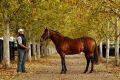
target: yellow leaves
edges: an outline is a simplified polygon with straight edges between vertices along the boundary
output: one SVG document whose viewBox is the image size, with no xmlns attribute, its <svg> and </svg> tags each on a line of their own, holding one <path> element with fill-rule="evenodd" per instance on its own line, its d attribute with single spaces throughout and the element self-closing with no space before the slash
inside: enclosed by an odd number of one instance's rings
<svg viewBox="0 0 120 80">
<path fill-rule="evenodd" d="M 89 30 L 88 33 L 94 28 L 90 28 L 93 27 L 97 29 L 98 26 L 99 28 L 101 24 L 103 25 L 106 21 L 106 17 L 107 19 L 112 15 L 108 15 L 111 14 L 107 8 L 111 5 L 114 7 L 119 6 L 119 3 L 115 3 L 115 4 L 110 0 L 106 1 L 108 0 L 18 0 L 22 2 L 21 3 L 17 3 L 19 2 L 15 0 L 9 0 L 10 6 L 10 13 L 17 10 L 19 6 L 20 5 L 21 5 L 20 10 L 17 11 L 19 12 L 15 14 L 17 15 L 12 16 L 14 23 L 11 23 L 12 26 L 21 26 L 26 29 L 30 28 L 27 26 L 30 26 L 32 30 L 34 28 L 40 28 L 38 29 L 34 29 L 34 31 L 36 35 L 40 35 L 41 31 L 39 29 L 45 26 L 47 26 L 51 28 L 51 29 L 60 30 L 61 32 L 61 29 L 65 32 L 64 34 L 70 36 L 68 35 L 72 36 L 71 35 L 69 32 L 70 31 L 71 31 L 74 26 L 75 28 L 73 31 L 74 34 L 82 26 L 81 35 L 85 33 L 83 32 Z M 105 10 L 107 10 L 107 13 L 103 13 L 101 12 Z M 77 32 L 75 36 L 78 36 Z M 119 0 L 116 1 L 119 2 L 120 2 Z M 69 30 L 66 32 L 65 31 Z M 113 14 L 112 16 L 114 16 Z M 15 23 L 16 21 L 16 24 Z M 67 30 L 66 29 L 67 27 Z M 79 34 L 79 31 L 78 32 Z"/>
<path fill-rule="evenodd" d="M 119 9 L 120 11 L 120 1 L 118 0 L 112 1 L 114 0 L 108 0 L 108 3 L 112 6 Z"/>
<path fill-rule="evenodd" d="M 66 2 L 70 4 L 76 4 L 80 1 L 78 0 L 63 0 Z"/>
</svg>

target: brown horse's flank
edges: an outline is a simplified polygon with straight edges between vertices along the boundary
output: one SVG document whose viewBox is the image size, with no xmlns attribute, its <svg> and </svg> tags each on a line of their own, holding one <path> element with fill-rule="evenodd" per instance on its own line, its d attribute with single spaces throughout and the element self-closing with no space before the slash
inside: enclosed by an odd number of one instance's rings
<svg viewBox="0 0 120 80">
<path fill-rule="evenodd" d="M 86 59 L 87 63 L 86 68 L 84 72 L 85 74 L 88 70 L 88 69 L 90 61 L 91 61 L 92 65 L 91 63 L 91 70 L 90 72 L 94 71 L 93 70 L 94 62 L 95 60 L 97 64 L 98 58 L 98 56 L 96 43 L 94 39 L 90 37 L 84 37 L 73 39 L 66 37 L 65 37 L 59 33 L 55 31 L 51 30 L 45 29 L 44 34 L 42 36 L 43 40 L 44 39 L 50 38 L 53 42 L 55 45 L 56 49 L 59 54 L 61 58 L 61 60 L 62 68 L 61 73 L 66 73 L 67 70 L 65 62 L 65 55 L 69 55 L 78 54 L 81 52 L 84 52 L 85 54 Z"/>
</svg>

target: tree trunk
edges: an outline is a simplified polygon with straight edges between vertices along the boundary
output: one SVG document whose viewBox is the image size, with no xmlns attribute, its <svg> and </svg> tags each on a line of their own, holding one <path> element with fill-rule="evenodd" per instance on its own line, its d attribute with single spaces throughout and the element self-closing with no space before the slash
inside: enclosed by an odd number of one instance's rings
<svg viewBox="0 0 120 80">
<path fill-rule="evenodd" d="M 36 43 L 34 39 L 32 43 L 33 43 L 33 54 L 34 60 L 37 60 L 36 55 Z"/>
<path fill-rule="evenodd" d="M 45 45 L 42 45 L 41 48 L 41 57 L 47 56 L 46 55 L 46 49 Z"/>
<path fill-rule="evenodd" d="M 46 54 L 48 57 L 49 53 L 49 50 L 48 46 L 44 47 L 46 48 Z"/>
<path fill-rule="evenodd" d="M 107 39 L 106 50 L 106 62 L 108 65 L 109 55 L 109 43 L 110 43 L 109 39 Z"/>
<path fill-rule="evenodd" d="M 100 54 L 100 58 L 103 58 L 103 54 L 102 45 L 102 41 L 100 41 L 100 47 L 99 45 Z"/>
<path fill-rule="evenodd" d="M 45 50 L 45 56 L 48 56 L 48 48 L 45 44 L 44 52 Z"/>
<path fill-rule="evenodd" d="M 110 44 L 109 37 L 109 32 L 110 22 L 108 22 L 108 29 L 107 38 L 106 51 L 106 62 L 108 65 L 109 55 L 109 42 Z"/>
<path fill-rule="evenodd" d="M 119 34 L 118 21 L 118 17 L 116 17 L 115 22 L 115 53 L 116 65 L 117 67 L 119 64 L 119 37 L 117 37 Z"/>
<path fill-rule="evenodd" d="M 51 47 L 50 46 L 48 47 L 49 55 L 51 55 Z"/>
<path fill-rule="evenodd" d="M 46 52 L 45 45 L 42 46 L 43 52 L 43 56 L 46 56 Z"/>
<path fill-rule="evenodd" d="M 31 62 L 31 41 L 29 41 L 28 45 L 29 49 L 28 56 L 28 61 Z"/>
<path fill-rule="evenodd" d="M 3 49 L 4 47 L 3 52 L 3 67 L 7 68 L 10 67 L 10 58 L 9 45 L 9 21 L 8 16 L 6 10 L 3 14 L 3 18 L 4 22 L 3 20 L 3 26 L 4 32 L 3 33 L 4 35 L 3 40 L 4 38 L 3 45 Z"/>
<path fill-rule="evenodd" d="M 37 58 L 40 58 L 40 43 L 37 43 Z"/>
<path fill-rule="evenodd" d="M 28 25 L 28 33 L 25 34 L 27 37 L 29 50 L 27 57 L 28 61 L 31 62 L 32 58 L 32 54 L 31 50 L 32 52 L 31 44 L 32 44 L 30 36 L 31 36 L 31 25 Z"/>
<path fill-rule="evenodd" d="M 56 49 L 54 48 L 52 48 L 52 54 L 57 53 Z"/>
<path fill-rule="evenodd" d="M 42 58 L 44 55 L 43 44 L 41 44 L 40 47 L 40 54 Z"/>
</svg>

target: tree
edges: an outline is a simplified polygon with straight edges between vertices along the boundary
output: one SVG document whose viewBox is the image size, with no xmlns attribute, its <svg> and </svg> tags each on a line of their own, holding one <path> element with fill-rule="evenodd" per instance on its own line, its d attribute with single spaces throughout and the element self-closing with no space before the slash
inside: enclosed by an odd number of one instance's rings
<svg viewBox="0 0 120 80">
<path fill-rule="evenodd" d="M 116 65 L 117 67 L 119 64 L 119 36 L 118 38 L 119 32 L 118 23 L 118 19 L 119 19 L 116 15 L 115 20 L 115 53 Z"/>
<path fill-rule="evenodd" d="M 9 48 L 9 21 L 8 12 L 7 7 L 8 9 L 8 4 L 7 0 L 3 0 L 1 3 L 1 10 L 3 18 L 3 31 L 4 29 L 3 33 L 4 35 L 3 40 L 4 38 L 3 44 L 3 48 L 4 46 L 3 51 L 3 62 L 2 60 L 3 64 L 3 67 L 6 68 L 10 67 L 10 61 Z"/>
</svg>

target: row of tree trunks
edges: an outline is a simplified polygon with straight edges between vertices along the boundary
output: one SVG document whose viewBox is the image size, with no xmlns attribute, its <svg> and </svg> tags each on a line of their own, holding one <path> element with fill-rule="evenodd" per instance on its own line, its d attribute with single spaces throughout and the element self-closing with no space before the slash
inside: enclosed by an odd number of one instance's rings
<svg viewBox="0 0 120 80">
<path fill-rule="evenodd" d="M 116 16 L 115 21 L 114 27 L 115 31 L 115 65 L 118 66 L 119 66 L 120 61 L 119 60 L 120 56 L 119 55 L 119 35 L 118 37 L 119 33 L 119 28 L 118 23 L 119 17 Z M 106 38 L 106 62 L 108 65 L 109 57 L 110 46 L 109 43 L 110 45 L 109 35 L 111 34 L 107 33 Z M 101 46 L 99 46 L 100 58 L 103 58 L 103 54 L 102 50 L 103 52 L 102 47 L 102 42 L 101 40 L 99 45 Z M 109 33 L 110 22 L 108 22 L 108 31 Z"/>
<path fill-rule="evenodd" d="M 56 53 L 56 52 L 55 48 L 49 46 L 41 45 L 40 48 L 40 53 L 41 57 L 47 56 L 52 54 Z"/>
<path fill-rule="evenodd" d="M 36 42 L 30 42 L 28 43 L 28 47 L 29 47 L 29 52 L 28 52 L 28 61 L 31 62 L 31 60 L 36 60 L 42 57 L 48 56 L 53 54 L 56 53 L 56 51 L 55 48 L 49 46 L 42 45 L 38 42 L 37 44 Z M 32 48 L 31 48 L 31 44 L 32 44 Z M 32 53 L 33 53 L 33 56 L 32 56 Z M 31 50 L 32 49 L 32 50 Z M 32 52 L 31 51 L 32 51 Z M 33 59 L 32 59 L 33 58 Z"/>
</svg>

